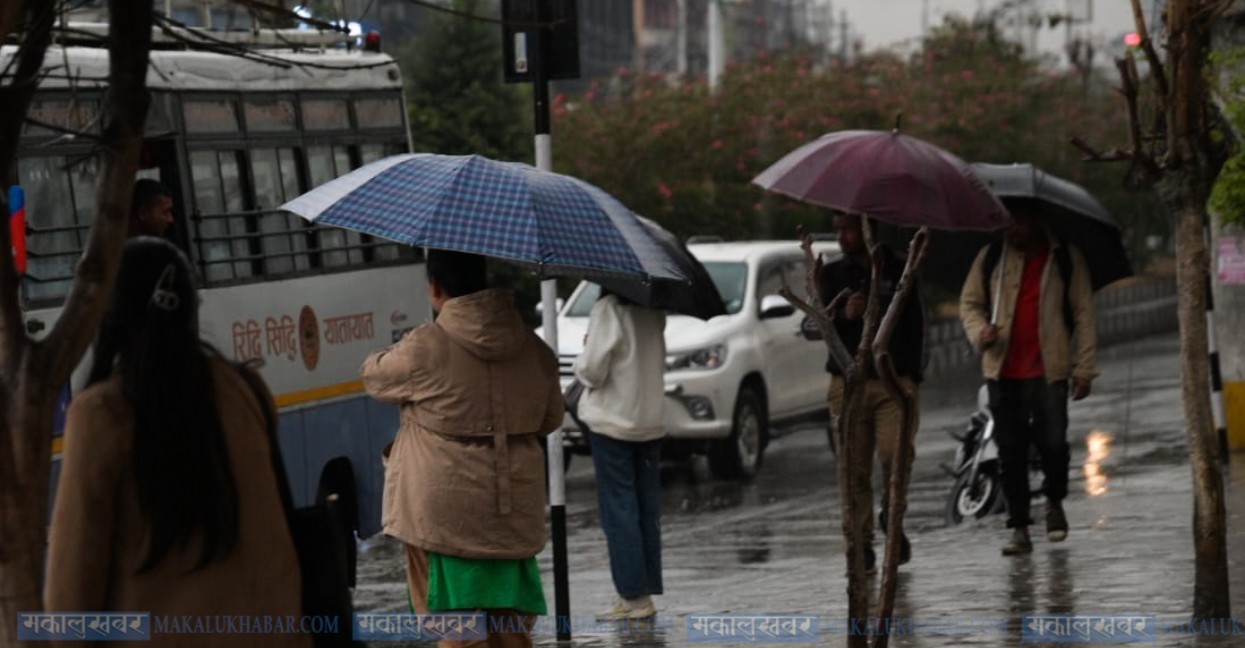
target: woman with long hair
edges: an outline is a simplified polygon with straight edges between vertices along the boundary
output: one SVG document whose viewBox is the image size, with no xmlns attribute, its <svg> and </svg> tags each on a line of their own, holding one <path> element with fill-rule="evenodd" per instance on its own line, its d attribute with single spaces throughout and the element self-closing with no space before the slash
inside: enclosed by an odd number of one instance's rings
<svg viewBox="0 0 1245 648">
<path fill-rule="evenodd" d="M 274 467 L 267 422 L 274 405 L 261 380 L 249 379 L 199 338 L 197 294 L 187 258 L 172 244 L 159 238 L 139 237 L 126 244 L 115 290 L 96 342 L 88 387 L 75 397 L 68 411 L 61 471 L 50 531 L 45 606 L 48 611 L 150 611 L 153 631 L 161 616 L 201 618 L 207 630 L 229 632 L 229 627 L 215 628 L 216 620 L 226 616 L 299 617 L 301 578 Z M 238 634 L 229 643 L 310 647 L 310 636 L 292 633 L 282 635 Z M 151 637 L 180 645 L 216 645 L 223 639 L 211 633 Z"/>
</svg>

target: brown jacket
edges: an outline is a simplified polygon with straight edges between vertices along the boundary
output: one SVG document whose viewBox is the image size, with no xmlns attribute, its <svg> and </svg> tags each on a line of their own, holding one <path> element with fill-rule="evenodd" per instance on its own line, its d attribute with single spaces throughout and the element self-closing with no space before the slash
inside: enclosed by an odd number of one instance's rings
<svg viewBox="0 0 1245 648">
<path fill-rule="evenodd" d="M 401 426 L 386 461 L 382 521 L 385 533 L 428 551 L 470 558 L 515 559 L 535 556 L 545 545 L 545 459 L 539 438 L 560 426 L 565 412 L 556 358 L 546 344 L 525 327 L 515 307 L 512 292 L 493 289 L 446 301 L 437 321 L 414 330 L 395 345 L 371 355 L 360 370 L 368 393 L 378 400 L 402 404 Z"/>
<path fill-rule="evenodd" d="M 1072 331 L 1068 331 L 1065 323 L 1063 305 L 1064 288 L 1053 250 L 1059 243 L 1052 238 L 1052 250 L 1042 274 L 1040 301 L 1039 339 L 1047 381 L 1067 380 L 1071 376 L 1092 379 L 1098 375 L 1096 360 L 1096 320 L 1092 288 L 1086 263 L 1079 250 L 1072 246 L 1069 255 L 1072 261 L 1071 286 L 1066 289 L 1075 324 L 1075 349 Z M 1024 253 L 1007 244 L 986 285 L 998 305 L 998 341 L 983 352 L 982 365 L 984 378 L 997 380 L 1007 354 L 1024 265 Z M 989 323 L 992 313 L 986 310 L 987 293 L 983 291 L 982 275 L 987 248 L 983 248 L 975 260 L 963 287 L 960 302 L 960 317 L 968 339 L 977 350 L 981 351 L 980 334 Z M 997 298 L 999 272 L 1004 272 L 1001 300 Z"/>
<path fill-rule="evenodd" d="M 224 360 L 212 360 L 218 405 L 238 494 L 238 542 L 230 555 L 190 573 L 199 556 L 198 543 L 172 550 L 155 569 L 139 576 L 135 572 L 145 557 L 147 525 L 139 511 L 132 461 L 133 413 L 123 396 L 120 376 L 88 388 L 74 399 L 68 411 L 62 468 L 51 526 L 44 603 L 47 611 L 128 611 L 151 612 L 152 641 L 134 645 L 215 646 L 227 638 L 230 645 L 310 647 L 310 634 L 239 634 L 224 638 L 210 634 L 156 634 L 157 616 L 230 615 L 285 617 L 300 617 L 301 576 L 271 460 L 270 446 L 260 405 L 247 383 Z"/>
</svg>

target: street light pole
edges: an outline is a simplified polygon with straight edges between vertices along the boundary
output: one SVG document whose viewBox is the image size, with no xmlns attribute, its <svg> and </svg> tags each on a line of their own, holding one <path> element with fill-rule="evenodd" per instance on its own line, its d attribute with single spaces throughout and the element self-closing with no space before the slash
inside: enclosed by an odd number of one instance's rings
<svg viewBox="0 0 1245 648">
<path fill-rule="evenodd" d="M 717 90 L 724 65 L 724 43 L 722 37 L 722 20 L 720 0 L 709 0 L 707 24 L 708 38 L 708 76 L 709 88 L 711 92 Z"/>
<path fill-rule="evenodd" d="M 547 457 L 549 496 L 553 544 L 556 633 L 557 641 L 571 641 L 567 534 L 565 507 L 565 488 L 563 434 L 560 426 L 547 436 Z M 536 167 L 543 171 L 552 171 L 552 151 L 548 78 L 545 44 L 548 35 L 544 32 L 551 13 L 548 0 L 536 0 L 534 4 L 536 16 L 529 57 L 534 91 L 535 155 Z M 557 281 L 545 279 L 541 284 L 543 332 L 547 343 L 557 356 L 559 352 L 557 324 Z"/>
</svg>

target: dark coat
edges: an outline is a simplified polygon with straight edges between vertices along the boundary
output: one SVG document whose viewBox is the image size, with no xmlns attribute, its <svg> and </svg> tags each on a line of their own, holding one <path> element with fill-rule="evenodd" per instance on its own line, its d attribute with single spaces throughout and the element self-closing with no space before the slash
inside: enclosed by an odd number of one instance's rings
<svg viewBox="0 0 1245 648">
<path fill-rule="evenodd" d="M 924 308 L 918 284 L 903 312 L 891 343 L 891 354 L 898 374 L 920 382 L 923 376 L 925 327 Z M 818 284 L 822 303 L 827 304 L 844 289 L 869 295 L 872 270 L 845 255 L 823 266 Z M 883 245 L 884 260 L 879 291 L 883 315 L 893 298 L 903 272 L 905 257 Z M 863 331 L 863 319 L 847 320 L 842 304 L 834 314 L 837 332 L 850 352 L 855 355 L 860 343 Z M 839 372 L 828 360 L 826 370 L 839 376 Z M 870 378 L 877 378 L 876 371 L 871 371 Z"/>
</svg>

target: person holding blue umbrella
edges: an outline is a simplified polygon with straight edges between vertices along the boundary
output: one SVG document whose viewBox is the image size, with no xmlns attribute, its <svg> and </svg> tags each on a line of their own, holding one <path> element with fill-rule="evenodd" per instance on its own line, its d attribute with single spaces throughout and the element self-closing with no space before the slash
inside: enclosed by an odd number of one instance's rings
<svg viewBox="0 0 1245 648">
<path fill-rule="evenodd" d="M 350 229 L 411 246 L 476 254 L 530 268 L 542 278 L 573 277 L 604 281 L 620 293 L 643 287 L 634 297 L 671 298 L 670 307 L 691 307 L 697 315 L 713 314 L 713 307 L 696 291 L 684 295 L 678 286 L 697 280 L 657 226 L 647 222 L 603 190 L 581 180 L 518 163 L 493 160 L 476 155 L 454 156 L 419 153 L 392 156 L 369 164 L 322 185 L 280 206 L 314 223 Z M 562 470 L 549 471 L 550 517 L 553 541 L 555 598 L 559 625 L 569 622 L 569 584 L 566 543 L 565 486 Z M 561 464 L 561 431 L 554 431 L 548 444 L 551 465 Z M 550 348 L 557 348 L 555 328 L 546 331 Z"/>
<path fill-rule="evenodd" d="M 430 297 L 437 320 L 413 330 L 395 345 L 369 356 L 360 370 L 367 392 L 379 401 L 400 404 L 402 425 L 386 457 L 382 521 L 385 533 L 406 543 L 408 585 L 416 611 L 487 611 L 489 618 L 487 646 L 531 646 L 530 629 L 547 608 L 536 557 L 546 544 L 545 517 L 546 502 L 543 437 L 560 426 L 565 412 L 557 361 L 550 349 L 523 324 L 511 291 L 487 287 L 484 256 L 433 249 L 426 256 Z M 441 647 L 463 645 L 456 641 L 442 641 Z"/>
</svg>

